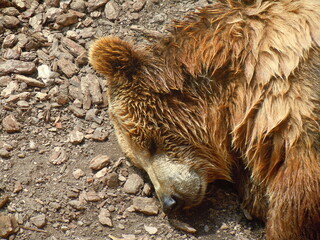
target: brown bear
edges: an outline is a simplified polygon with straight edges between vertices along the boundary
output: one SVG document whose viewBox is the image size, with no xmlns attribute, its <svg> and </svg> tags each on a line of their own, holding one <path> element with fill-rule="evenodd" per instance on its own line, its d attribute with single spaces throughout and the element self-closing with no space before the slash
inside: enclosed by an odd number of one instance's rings
<svg viewBox="0 0 320 240">
<path fill-rule="evenodd" d="M 92 66 L 100 73 L 106 76 L 108 82 L 109 110 L 120 145 L 129 158 L 148 173 L 165 212 L 168 213 L 197 205 L 203 200 L 208 183 L 220 179 L 233 182 L 237 188 L 247 216 L 263 219 L 266 223 L 267 240 L 320 240 L 320 0 L 220 0 L 209 6 L 198 10 L 172 26 L 171 33 L 149 46 L 139 48 L 116 37 L 101 38 L 92 45 L 89 56 Z"/>
</svg>

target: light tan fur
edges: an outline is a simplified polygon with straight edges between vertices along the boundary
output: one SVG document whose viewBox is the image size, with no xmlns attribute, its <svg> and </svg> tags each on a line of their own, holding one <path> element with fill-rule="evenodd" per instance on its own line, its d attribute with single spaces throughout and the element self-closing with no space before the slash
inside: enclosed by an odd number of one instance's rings
<svg viewBox="0 0 320 240">
<path fill-rule="evenodd" d="M 108 78 L 109 86 L 110 113 L 122 148 L 135 163 L 147 171 L 156 187 L 159 198 L 167 194 L 177 194 L 187 199 L 187 205 L 193 206 L 203 199 L 207 183 L 220 179 L 234 182 L 239 191 L 243 207 L 253 216 L 265 220 L 267 224 L 267 238 L 277 240 L 297 239 L 320 240 L 320 234 L 320 1 L 316 0 L 249 0 L 245 1 L 225 0 L 204 8 L 172 26 L 171 34 L 164 37 L 159 43 L 140 49 L 115 37 L 102 38 L 95 42 L 90 51 L 90 61 L 94 68 Z M 177 171 L 179 164 L 187 166 L 177 179 L 172 172 L 165 173 L 166 166 Z M 159 171 L 169 179 L 173 178 L 174 185 L 159 176 Z M 177 185 L 184 186 L 177 190 Z"/>
</svg>

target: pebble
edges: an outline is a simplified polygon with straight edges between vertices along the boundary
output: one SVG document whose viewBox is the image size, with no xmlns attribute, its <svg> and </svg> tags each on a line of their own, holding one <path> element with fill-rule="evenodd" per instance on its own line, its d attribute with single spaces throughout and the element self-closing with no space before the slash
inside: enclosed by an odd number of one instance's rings
<svg viewBox="0 0 320 240">
<path fill-rule="evenodd" d="M 145 183 L 143 187 L 143 190 L 142 191 L 145 196 L 151 196 L 152 192 L 152 189 L 149 183 Z"/>
<path fill-rule="evenodd" d="M 19 89 L 19 85 L 16 81 L 13 81 L 9 82 L 7 86 L 1 91 L 1 96 L 5 97 L 6 98 L 10 96 L 12 94 Z"/>
<path fill-rule="evenodd" d="M 30 218 L 30 222 L 35 225 L 35 226 L 39 228 L 43 228 L 46 224 L 46 216 L 45 214 L 41 214 Z"/>
<path fill-rule="evenodd" d="M 8 86 L 8 85 L 12 80 L 10 76 L 4 76 L 0 77 L 0 87 L 4 87 Z"/>
<path fill-rule="evenodd" d="M 108 169 L 107 168 L 103 168 L 97 172 L 94 176 L 95 179 L 100 179 L 107 175 Z"/>
<path fill-rule="evenodd" d="M 38 78 L 47 80 L 53 77 L 54 75 L 54 73 L 53 73 L 48 65 L 43 64 L 43 65 L 38 66 L 37 70 L 38 74 Z"/>
<path fill-rule="evenodd" d="M 139 197 L 135 197 L 133 200 L 133 207 L 135 211 L 143 213 L 147 215 L 157 215 L 159 211 L 159 209 L 154 199 L 153 198 Z"/>
<path fill-rule="evenodd" d="M 51 156 L 49 158 L 49 162 L 55 165 L 59 165 L 67 161 L 68 159 L 68 157 L 66 151 L 60 147 L 55 147 L 51 154 Z"/>
<path fill-rule="evenodd" d="M 114 172 L 107 174 L 106 179 L 105 178 L 107 186 L 111 188 L 116 188 L 120 185 L 118 177 L 118 174 Z"/>
<path fill-rule="evenodd" d="M 91 202 L 96 202 L 101 200 L 101 197 L 94 191 L 88 191 L 90 192 L 86 192 L 84 196 L 86 201 Z"/>
<path fill-rule="evenodd" d="M 226 230 L 230 227 L 225 223 L 223 223 L 220 228 L 220 230 Z"/>
<path fill-rule="evenodd" d="M 63 10 L 59 8 L 55 8 L 54 7 L 47 9 L 45 17 L 46 17 L 48 21 L 52 21 L 50 22 L 56 21 L 57 17 L 61 15 L 63 12 Z"/>
<path fill-rule="evenodd" d="M 9 60 L 1 62 L 0 63 L 0 76 L 12 73 L 25 74 L 32 74 L 36 71 L 36 67 L 35 63 L 31 62 L 27 62 L 16 60 Z"/>
<path fill-rule="evenodd" d="M 69 205 L 74 208 L 78 210 L 86 209 L 85 208 L 85 207 L 83 203 L 78 200 L 72 200 L 68 202 Z"/>
<path fill-rule="evenodd" d="M 19 226 L 14 216 L 8 215 L 0 214 L 0 237 L 3 238 L 7 238 L 11 235 L 19 231 Z"/>
<path fill-rule="evenodd" d="M 83 0 L 75 0 L 71 2 L 70 7 L 72 9 L 76 11 L 83 12 L 85 12 L 86 6 L 85 1 Z"/>
<path fill-rule="evenodd" d="M 153 235 L 157 233 L 158 229 L 155 227 L 144 225 L 144 229 L 150 234 Z"/>
<path fill-rule="evenodd" d="M 72 13 L 65 13 L 67 14 L 63 14 L 59 15 L 56 19 L 56 22 L 60 27 L 57 28 L 64 27 L 74 24 L 78 22 L 78 16 L 76 14 Z"/>
<path fill-rule="evenodd" d="M 3 16 L 2 18 L 4 26 L 9 29 L 16 28 L 18 27 L 20 23 L 19 19 L 14 16 Z"/>
<path fill-rule="evenodd" d="M 86 52 L 86 49 L 79 44 L 70 39 L 66 37 L 63 37 L 61 41 L 62 45 L 68 49 L 72 55 L 76 57 L 80 55 L 85 52 Z"/>
<path fill-rule="evenodd" d="M 18 60 L 20 58 L 21 52 L 21 48 L 19 47 L 13 47 L 15 48 L 7 49 L 3 55 L 4 58 L 8 60 L 12 59 L 15 60 L 13 59 Z"/>
<path fill-rule="evenodd" d="M 42 13 L 40 13 L 34 16 L 29 19 L 29 24 L 34 30 L 39 31 L 41 30 L 42 24 L 44 20 L 44 14 Z"/>
<path fill-rule="evenodd" d="M 24 82 L 25 83 L 29 86 L 38 87 L 42 88 L 46 86 L 46 84 L 33 78 L 29 77 L 28 77 L 21 75 L 16 74 L 14 78 L 20 82 Z"/>
<path fill-rule="evenodd" d="M 97 127 L 91 137 L 93 140 L 100 141 L 106 141 L 108 139 L 109 133 L 104 131 L 104 129 L 99 127 L 98 129 Z"/>
<path fill-rule="evenodd" d="M 73 104 L 69 106 L 68 109 L 76 116 L 80 118 L 84 118 L 84 117 L 86 114 L 86 112 L 82 109 L 78 107 Z"/>
<path fill-rule="evenodd" d="M 14 187 L 13 193 L 17 193 L 23 190 L 22 184 L 18 181 L 16 181 Z"/>
<path fill-rule="evenodd" d="M 11 133 L 20 132 L 21 130 L 21 125 L 16 119 L 13 115 L 10 114 L 3 119 L 2 123 L 4 131 L 8 132 L 6 133 Z"/>
<path fill-rule="evenodd" d="M 108 227 L 113 227 L 113 225 L 112 221 L 110 217 L 111 216 L 109 210 L 105 208 L 102 208 L 100 211 L 100 212 L 98 216 L 99 222 L 103 225 L 110 226 Z"/>
<path fill-rule="evenodd" d="M 10 200 L 9 196 L 8 195 L 4 195 L 0 197 L 0 209 L 6 205 Z"/>
<path fill-rule="evenodd" d="M 10 152 L 5 149 L 0 149 L 0 157 L 3 158 L 10 158 L 11 156 Z"/>
<path fill-rule="evenodd" d="M 14 34 L 10 34 L 6 36 L 3 41 L 2 47 L 5 48 L 10 48 L 14 47 L 14 46 L 18 41 L 18 39 L 16 35 Z"/>
<path fill-rule="evenodd" d="M 146 3 L 146 0 L 136 0 L 134 4 L 133 3 L 133 7 L 134 11 L 138 12 L 142 10 Z"/>
<path fill-rule="evenodd" d="M 74 130 L 70 132 L 69 138 L 71 143 L 77 145 L 75 144 L 79 144 L 83 142 L 84 138 L 84 134 L 81 132 L 77 130 Z"/>
<path fill-rule="evenodd" d="M 46 5 L 52 7 L 59 7 L 60 3 L 60 0 L 45 0 Z"/>
<path fill-rule="evenodd" d="M 97 155 L 97 156 L 90 160 L 89 164 L 89 168 L 93 170 L 100 170 L 105 167 L 110 163 L 110 157 L 106 155 Z"/>
<path fill-rule="evenodd" d="M 120 12 L 120 8 L 118 4 L 113 0 L 110 0 L 105 6 L 105 10 L 104 10 L 106 18 L 110 20 L 116 20 L 119 16 Z"/>
<path fill-rule="evenodd" d="M 85 176 L 85 172 L 81 169 L 75 169 L 72 174 L 73 174 L 73 175 L 75 179 L 79 179 L 84 176 Z"/>
<path fill-rule="evenodd" d="M 87 5 L 86 3 L 87 7 L 88 12 L 91 12 L 105 5 L 109 0 L 88 0 Z"/>
<path fill-rule="evenodd" d="M 65 58 L 62 58 L 57 61 L 57 64 L 62 72 L 68 77 L 70 78 L 77 73 L 78 73 L 79 70 L 77 66 L 69 60 Z"/>
<path fill-rule="evenodd" d="M 140 191 L 144 184 L 144 182 L 142 178 L 137 174 L 133 173 L 134 174 L 130 174 L 128 178 L 123 187 L 123 191 L 126 193 L 131 194 L 136 194 Z"/>
</svg>

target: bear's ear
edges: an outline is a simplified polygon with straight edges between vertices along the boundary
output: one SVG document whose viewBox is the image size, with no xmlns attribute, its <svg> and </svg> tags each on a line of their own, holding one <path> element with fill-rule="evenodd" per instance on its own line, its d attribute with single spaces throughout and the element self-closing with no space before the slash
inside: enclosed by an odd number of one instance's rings
<svg viewBox="0 0 320 240">
<path fill-rule="evenodd" d="M 131 44 L 116 37 L 104 37 L 95 41 L 91 46 L 89 52 L 89 61 L 95 70 L 107 77 L 111 78 L 116 75 L 123 74 L 127 76 L 135 74 L 143 63 L 144 61 L 144 54 L 137 50 L 135 50 Z"/>
</svg>

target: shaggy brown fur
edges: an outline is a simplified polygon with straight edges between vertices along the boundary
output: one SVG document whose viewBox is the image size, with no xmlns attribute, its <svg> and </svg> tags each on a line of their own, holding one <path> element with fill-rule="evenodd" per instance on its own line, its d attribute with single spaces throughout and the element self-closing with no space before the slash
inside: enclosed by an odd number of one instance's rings
<svg viewBox="0 0 320 240">
<path fill-rule="evenodd" d="M 262 0 L 221 0 L 220 2 L 202 9 L 173 25 L 172 33 L 162 39 L 159 43 L 144 49 L 138 49 L 130 44 L 113 37 L 102 38 L 93 44 L 90 53 L 90 62 L 97 71 L 107 76 L 109 83 L 110 114 L 114 122 L 120 144 L 133 161 L 148 172 L 152 181 L 157 168 L 150 173 L 149 160 L 165 154 L 172 164 L 180 163 L 191 168 L 185 173 L 193 186 L 199 186 L 198 192 L 185 193 L 191 189 L 183 190 L 187 204 L 191 206 L 199 203 L 203 197 L 207 183 L 222 179 L 234 182 L 243 201 L 242 205 L 252 216 L 263 219 L 267 225 L 267 238 L 275 240 L 320 240 L 320 0 L 280 0 L 276 1 Z M 160 200 L 166 186 L 160 180 L 154 183 Z M 190 174 L 193 170 L 197 173 L 197 178 Z"/>
</svg>

